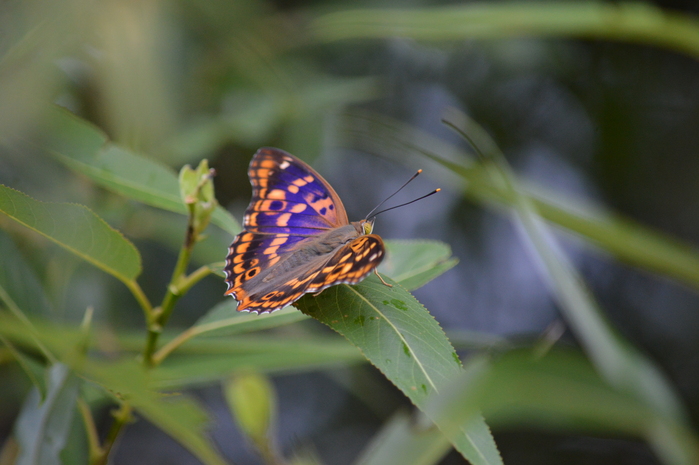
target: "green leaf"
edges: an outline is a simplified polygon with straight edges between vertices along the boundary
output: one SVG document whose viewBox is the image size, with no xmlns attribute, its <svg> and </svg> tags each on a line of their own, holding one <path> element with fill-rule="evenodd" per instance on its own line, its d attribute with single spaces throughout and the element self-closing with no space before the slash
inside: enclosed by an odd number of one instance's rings
<svg viewBox="0 0 699 465">
<path fill-rule="evenodd" d="M 67 438 L 66 445 L 61 454 L 61 461 L 64 465 L 81 464 L 89 464 L 89 447 L 85 425 L 82 415 L 76 414 L 73 418 Z"/>
<path fill-rule="evenodd" d="M 342 335 L 361 350 L 365 357 L 405 394 L 420 409 L 430 393 L 437 392 L 446 381 L 460 371 L 461 366 L 459 358 L 438 324 L 422 305 L 408 292 L 396 283 L 390 288 L 384 285 L 374 276 L 370 276 L 357 286 L 341 285 L 333 286 L 317 296 L 305 296 L 297 302 L 297 306 L 305 313 L 317 319 Z M 453 440 L 454 446 L 473 464 L 500 464 L 501 460 L 489 430 L 482 419 L 466 434 Z"/>
<path fill-rule="evenodd" d="M 376 435 L 357 461 L 357 465 L 434 465 L 452 448 L 451 444 L 441 431 L 428 420 L 426 425 L 415 424 L 414 419 L 404 411 L 400 411 L 387 422 L 383 426 L 380 432 Z"/>
<path fill-rule="evenodd" d="M 56 325 L 36 324 L 30 335 L 25 326 L 15 320 L 0 314 L 0 334 L 18 344 L 34 346 L 37 338 L 49 348 L 57 358 L 70 365 L 74 372 L 102 387 L 106 392 L 128 400 L 137 411 L 155 425 L 179 442 L 207 465 L 221 465 L 225 464 L 205 434 L 207 415 L 195 402 L 185 396 L 165 396 L 156 391 L 149 373 L 145 371 L 142 365 L 131 359 L 116 362 L 96 361 L 74 356 L 75 341 L 84 336 L 79 329 L 68 329 Z"/>
<path fill-rule="evenodd" d="M 14 359 L 25 373 L 39 393 L 42 401 L 46 398 L 47 390 L 45 380 L 46 368 L 34 359 L 26 355 L 5 337 L 0 334 L 0 340 L 10 352 Z"/>
<path fill-rule="evenodd" d="M 15 435 L 20 447 L 20 454 L 16 463 L 20 465 L 62 465 L 60 455 L 66 443 L 73 417 L 80 384 L 79 379 L 72 374 L 67 366 L 59 363 L 50 367 L 47 378 L 49 382 L 45 400 L 41 403 L 41 396 L 38 389 L 33 389 L 24 403 L 15 427 Z"/>
<path fill-rule="evenodd" d="M 426 40 L 500 39 L 513 37 L 536 36 L 581 37 L 643 43 L 670 48 L 699 57 L 699 23 L 691 16 L 675 13 L 669 13 L 648 4 L 635 2 L 623 2 L 611 4 L 596 2 L 544 2 L 540 3 L 500 2 L 493 4 L 480 2 L 471 4 L 417 9 L 361 9 L 341 11 L 320 16 L 311 24 L 311 31 L 319 41 L 331 41 L 344 39 L 387 38 L 403 37 Z"/>
<path fill-rule="evenodd" d="M 280 326 L 309 318 L 291 307 L 265 316 L 248 314 L 240 314 L 236 312 L 237 304 L 233 299 L 227 299 L 216 306 L 211 310 L 194 325 L 181 333 L 162 347 L 158 352 L 155 357 L 159 363 L 171 353 L 196 336 L 205 335 L 210 336 L 214 335 L 221 336 L 261 330 Z"/>
<path fill-rule="evenodd" d="M 142 366 L 134 361 L 129 360 L 112 364 L 89 362 L 81 364 L 82 371 L 86 377 L 93 380 L 111 392 L 120 395 L 133 405 L 136 410 L 153 424 L 171 436 L 207 465 L 225 465 L 226 462 L 222 459 L 205 433 L 208 416 L 200 406 L 190 398 L 184 395 L 164 396 L 150 388 L 150 381 Z"/>
<path fill-rule="evenodd" d="M 141 258 L 136 248 L 116 230 L 112 228 L 88 208 L 74 204 L 40 202 L 16 190 L 0 185 L 0 211 L 21 224 L 35 231 L 99 268 L 125 282 L 134 280 L 141 273 Z"/>
<path fill-rule="evenodd" d="M 356 348 L 337 338 L 320 337 L 284 338 L 275 335 L 254 337 L 240 336 L 233 338 L 209 338 L 191 341 L 182 355 L 175 354 L 169 357 L 152 372 L 152 380 L 158 388 L 177 389 L 208 384 L 227 378 L 242 369 L 252 369 L 262 372 L 280 372 L 316 370 L 323 367 L 360 363 L 365 361 Z"/>
<path fill-rule="evenodd" d="M 248 313 L 237 312 L 237 303 L 233 298 L 229 298 L 215 306 L 199 319 L 191 329 L 198 334 L 210 336 L 229 336 L 235 334 L 245 333 L 278 327 L 309 319 L 310 318 L 291 306 L 270 314 L 264 314 L 260 315 Z"/>
<path fill-rule="evenodd" d="M 0 230 L 0 257 L 2 257 L 2 266 L 0 266 L 0 300 L 17 316 L 19 312 L 27 316 L 42 317 L 48 317 L 51 313 L 49 301 L 39 280 L 34 272 L 28 265 L 12 240 L 7 234 Z"/>
<path fill-rule="evenodd" d="M 451 257 L 451 249 L 448 244 L 439 241 L 425 240 L 386 240 L 385 244 L 388 252 L 386 258 L 380 266 L 378 271 L 389 276 L 408 290 L 413 290 L 418 288 L 452 268 L 458 263 L 458 259 Z"/>
<path fill-rule="evenodd" d="M 438 386 L 460 369 L 460 363 L 456 354 L 439 325 L 421 304 L 409 293 L 397 284 L 390 288 L 384 285 L 374 276 L 370 276 L 357 286 L 341 285 L 331 287 L 316 297 L 305 296 L 296 304 L 303 312 L 329 326 L 362 350 L 365 356 L 418 406 L 430 392 L 438 390 Z"/>
<path fill-rule="evenodd" d="M 47 124 L 48 135 L 41 143 L 42 147 L 71 169 L 86 176 L 99 185 L 121 195 L 155 207 L 183 214 L 188 214 L 187 208 L 181 200 L 177 175 L 173 170 L 152 160 L 140 156 L 107 141 L 106 136 L 95 127 L 63 109 L 54 108 Z M 234 236 L 242 229 L 236 220 L 223 207 L 217 206 L 212 215 L 211 221 Z"/>
<path fill-rule="evenodd" d="M 272 435 L 272 428 L 275 421 L 277 405 L 274 387 L 267 377 L 256 372 L 246 370 L 237 374 L 224 383 L 224 393 L 229 408 L 240 429 L 260 451 L 263 457 L 267 457 L 273 454 Z"/>
<path fill-rule="evenodd" d="M 428 400 L 425 409 L 448 436 L 458 435 L 462 424 L 479 411 L 483 412 L 490 424 L 500 426 L 516 425 L 524 423 L 559 430 L 563 428 L 572 431 L 590 433 L 624 433 L 645 437 L 668 464 L 697 464 L 699 443 L 688 427 L 656 412 L 626 390 L 617 390 L 603 381 L 586 359 L 576 352 L 552 351 L 541 360 L 529 351 L 513 351 L 491 361 L 484 357 L 478 357 L 470 361 L 462 372 L 449 382 L 441 392 Z"/>
</svg>

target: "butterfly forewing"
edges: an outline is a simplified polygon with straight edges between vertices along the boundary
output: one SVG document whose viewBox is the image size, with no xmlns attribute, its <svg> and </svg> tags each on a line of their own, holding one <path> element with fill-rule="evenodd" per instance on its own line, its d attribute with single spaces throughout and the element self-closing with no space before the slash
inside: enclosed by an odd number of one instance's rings
<svg viewBox="0 0 699 465">
<path fill-rule="evenodd" d="M 253 187 L 253 196 L 244 219 L 245 229 L 251 232 L 310 235 L 317 234 L 326 229 L 349 224 L 345 210 L 338 196 L 329 184 L 307 164 L 285 152 L 277 149 L 263 148 L 256 153 L 251 162 L 248 173 Z"/>
</svg>

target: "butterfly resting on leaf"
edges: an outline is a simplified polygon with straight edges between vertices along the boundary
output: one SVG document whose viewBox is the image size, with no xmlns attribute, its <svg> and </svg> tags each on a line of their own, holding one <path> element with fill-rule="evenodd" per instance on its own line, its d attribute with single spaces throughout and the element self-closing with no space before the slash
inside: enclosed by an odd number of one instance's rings
<svg viewBox="0 0 699 465">
<path fill-rule="evenodd" d="M 275 311 L 293 303 L 306 293 L 318 293 L 335 284 L 357 284 L 373 270 L 385 285 L 376 269 L 386 254 L 382 238 L 372 233 L 375 216 L 350 223 L 343 205 L 335 190 L 311 167 L 292 155 L 276 148 L 260 148 L 252 158 L 248 172 L 253 189 L 252 198 L 243 220 L 244 229 L 231 244 L 224 269 L 228 288 L 225 294 L 233 296 L 238 302 L 238 310 L 259 313 Z"/>
</svg>

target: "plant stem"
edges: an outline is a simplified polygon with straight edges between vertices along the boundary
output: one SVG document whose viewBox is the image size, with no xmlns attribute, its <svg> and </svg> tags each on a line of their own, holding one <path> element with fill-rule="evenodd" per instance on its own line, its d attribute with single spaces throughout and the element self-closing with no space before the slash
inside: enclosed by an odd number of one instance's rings
<svg viewBox="0 0 699 465">
<path fill-rule="evenodd" d="M 166 293 L 160 307 L 160 313 L 157 319 L 161 327 L 166 324 L 174 309 L 174 305 L 184 293 L 184 291 L 181 286 L 185 272 L 190 260 L 193 246 L 187 239 L 185 243 L 180 251 L 176 265 L 169 285 L 168 285 Z M 188 231 L 187 238 L 192 234 Z"/>
<path fill-rule="evenodd" d="M 194 216 L 193 206 L 189 205 L 190 212 L 185 240 L 183 245 L 179 252 L 178 259 L 165 295 L 160 306 L 151 312 L 150 318 L 147 319 L 148 325 L 148 334 L 143 356 L 143 363 L 148 367 L 154 366 L 153 355 L 157 347 L 158 340 L 163 328 L 171 315 L 177 301 L 184 292 L 181 286 L 182 282 L 187 280 L 183 277 L 190 260 L 193 247 L 197 240 L 197 235 L 193 226 Z M 189 289 L 193 284 L 184 287 L 185 291 Z"/>
<path fill-rule="evenodd" d="M 132 417 L 131 413 L 132 409 L 128 401 L 123 401 L 119 409 L 113 412 L 114 420 L 101 449 L 101 454 L 93 460 L 90 461 L 90 465 L 107 465 L 110 452 L 124 426 L 131 421 Z"/>
<path fill-rule="evenodd" d="M 87 402 L 83 398 L 78 398 L 78 407 L 82 417 L 85 428 L 88 441 L 89 459 L 89 464 L 94 464 L 98 462 L 104 454 L 104 451 L 99 443 L 99 438 L 95 422 Z"/>
</svg>

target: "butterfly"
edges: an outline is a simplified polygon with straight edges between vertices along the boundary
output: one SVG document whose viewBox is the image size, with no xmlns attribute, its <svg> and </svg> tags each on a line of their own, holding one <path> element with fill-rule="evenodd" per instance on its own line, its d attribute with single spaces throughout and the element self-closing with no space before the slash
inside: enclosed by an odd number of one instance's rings
<svg viewBox="0 0 699 465">
<path fill-rule="evenodd" d="M 350 223 L 344 207 L 335 190 L 310 166 L 294 156 L 277 148 L 261 148 L 254 155 L 249 165 L 248 174 L 253 189 L 252 198 L 243 218 L 244 230 L 236 236 L 229 249 L 225 268 L 227 291 L 238 303 L 238 310 L 258 313 L 271 312 L 291 304 L 307 293 L 318 293 L 331 286 L 339 284 L 358 284 L 380 264 L 386 253 L 382 238 L 372 232 L 375 217 Z"/>
</svg>

